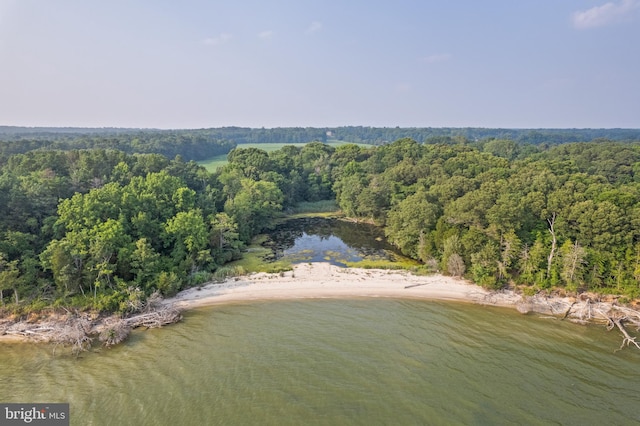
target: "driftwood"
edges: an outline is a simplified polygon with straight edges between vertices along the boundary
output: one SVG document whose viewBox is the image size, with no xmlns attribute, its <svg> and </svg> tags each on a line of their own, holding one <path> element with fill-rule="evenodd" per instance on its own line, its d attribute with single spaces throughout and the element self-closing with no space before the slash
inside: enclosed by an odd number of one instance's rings
<svg viewBox="0 0 640 426">
<path fill-rule="evenodd" d="M 139 314 L 131 317 L 124 320 L 127 325 L 132 328 L 135 328 L 143 326 L 149 328 L 154 328 L 180 321 L 182 318 L 182 313 L 178 310 L 169 308 L 165 308 L 143 314 Z"/>
<path fill-rule="evenodd" d="M 536 312 L 540 314 L 551 315 L 557 318 L 581 324 L 593 323 L 606 325 L 609 331 L 615 328 L 620 330 L 623 340 L 619 350 L 632 345 L 640 350 L 640 343 L 625 329 L 625 324 L 633 326 L 640 331 L 640 311 L 618 305 L 614 302 L 595 301 L 586 295 L 582 295 L 576 299 L 568 298 L 549 297 L 541 294 L 530 297 L 527 297 L 516 303 L 516 308 L 522 313 Z M 488 298 L 496 293 L 490 293 Z"/>
<path fill-rule="evenodd" d="M 112 318 L 109 320 L 105 320 L 101 328 L 98 338 L 105 346 L 109 347 L 123 342 L 129 335 L 132 329 L 140 327 L 155 328 L 180 321 L 183 318 L 181 312 L 175 309 L 167 308 L 162 308 L 155 306 L 146 310 L 147 312 L 126 318 Z"/>
<path fill-rule="evenodd" d="M 563 320 L 567 318 L 571 312 L 572 308 L 574 307 L 577 302 L 575 300 L 567 309 L 562 319 L 564 319 Z"/>
<path fill-rule="evenodd" d="M 622 350 L 626 345 L 627 347 L 632 343 L 636 348 L 640 349 L 640 344 L 634 340 L 637 338 L 630 336 L 626 330 L 622 322 L 623 322 L 624 318 L 610 318 L 611 323 L 609 327 L 609 330 L 616 326 L 620 330 L 623 335 L 623 340 L 621 345 L 618 350 Z"/>
<path fill-rule="evenodd" d="M 70 320 L 68 326 L 54 331 L 51 341 L 56 345 L 71 346 L 73 354 L 77 355 L 82 352 L 90 348 L 92 340 L 90 336 L 90 333 L 92 325 L 88 318 L 83 317 Z"/>
<path fill-rule="evenodd" d="M 74 315 L 62 319 L 54 320 L 50 320 L 42 324 L 31 324 L 25 321 L 20 321 L 7 327 L 3 330 L 3 334 L 20 336 L 32 341 L 39 342 L 48 342 L 54 344 L 54 353 L 58 346 L 70 346 L 73 354 L 78 354 L 91 346 L 91 335 L 92 322 L 88 317 Z"/>
<path fill-rule="evenodd" d="M 33 323 L 26 320 L 12 321 L 4 321 L 0 326 L 0 334 L 19 336 L 35 342 L 53 343 L 54 347 L 54 353 L 59 346 L 71 348 L 73 354 L 78 354 L 89 349 L 96 338 L 106 346 L 111 346 L 122 342 L 127 338 L 132 329 L 139 327 L 153 328 L 177 322 L 182 319 L 181 311 L 168 307 L 162 306 L 159 298 L 152 295 L 142 308 L 144 311 L 125 318 L 117 316 L 103 317 L 92 317 L 87 314 L 80 314 L 67 311 L 66 315 L 53 313 L 43 322 Z"/>
<path fill-rule="evenodd" d="M 120 343 L 124 341 L 129 335 L 131 331 L 131 327 L 127 325 L 126 320 L 118 319 L 105 325 L 104 329 L 100 332 L 98 338 L 105 346 L 109 347 Z"/>
<path fill-rule="evenodd" d="M 160 308 L 154 307 L 155 310 L 149 310 L 145 313 L 139 314 L 126 318 L 112 318 L 111 320 L 105 321 L 101 328 L 98 338 L 105 346 L 109 347 L 123 342 L 129 335 L 132 329 L 139 327 L 154 328 L 180 321 L 183 315 L 178 310 L 167 308 Z"/>
<path fill-rule="evenodd" d="M 631 336 L 625 328 L 624 323 L 629 323 L 636 326 L 636 328 L 640 328 L 640 312 L 624 307 L 613 304 L 593 303 L 590 299 L 586 299 L 580 312 L 580 318 L 589 321 L 603 321 L 607 323 L 607 330 L 611 330 L 616 327 L 622 334 L 623 339 L 619 351 L 626 346 L 633 345 L 640 350 L 640 343 L 635 341 L 636 337 Z"/>
<path fill-rule="evenodd" d="M 405 286 L 404 288 L 406 289 L 420 286 L 426 285 L 429 283 L 421 283 L 417 284 L 414 284 Z"/>
<path fill-rule="evenodd" d="M 57 348 L 58 345 L 71 346 L 74 353 L 78 353 L 89 348 L 91 341 L 89 335 L 92 327 L 92 323 L 88 317 L 71 316 L 60 320 L 51 320 L 43 324 L 36 325 L 23 321 L 18 322 L 13 324 L 4 330 L 4 334 L 21 336 L 33 341 L 40 342 L 49 342 L 54 343 Z"/>
</svg>

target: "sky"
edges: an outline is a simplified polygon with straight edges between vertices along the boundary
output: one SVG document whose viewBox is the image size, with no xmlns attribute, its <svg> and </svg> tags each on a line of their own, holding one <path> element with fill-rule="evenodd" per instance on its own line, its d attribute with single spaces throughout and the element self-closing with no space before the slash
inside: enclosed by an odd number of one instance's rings
<svg viewBox="0 0 640 426">
<path fill-rule="evenodd" d="M 43 126 L 174 128 L 245 127 L 333 127 L 337 126 L 416 127 L 589 128 L 640 128 L 640 0 L 378 0 L 284 0 L 212 1 L 183 0 L 0 0 L 0 125 Z"/>
</svg>

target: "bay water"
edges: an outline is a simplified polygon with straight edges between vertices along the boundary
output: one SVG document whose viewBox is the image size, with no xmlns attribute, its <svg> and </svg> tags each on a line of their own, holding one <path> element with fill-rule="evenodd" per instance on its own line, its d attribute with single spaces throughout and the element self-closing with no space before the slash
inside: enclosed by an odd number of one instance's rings
<svg viewBox="0 0 640 426">
<path fill-rule="evenodd" d="M 600 326 L 582 326 L 534 315 L 523 316 L 512 310 L 443 302 L 389 299 L 318 300 L 254 302 L 214 306 L 185 313 L 184 321 L 158 330 L 135 331 L 126 343 L 110 349 L 99 349 L 76 357 L 47 345 L 0 344 L 0 402 L 69 402 L 72 425 L 497 425 L 506 424 L 549 425 L 631 425 L 640 423 L 640 351 L 630 348 L 615 352 L 621 341 L 619 333 Z"/>
</svg>

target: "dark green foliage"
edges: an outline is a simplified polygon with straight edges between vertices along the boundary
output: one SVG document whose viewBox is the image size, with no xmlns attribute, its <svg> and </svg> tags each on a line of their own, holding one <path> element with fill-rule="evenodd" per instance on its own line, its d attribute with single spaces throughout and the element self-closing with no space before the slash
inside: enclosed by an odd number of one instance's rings
<svg viewBox="0 0 640 426">
<path fill-rule="evenodd" d="M 512 281 L 544 288 L 563 286 L 573 290 L 615 291 L 628 294 L 637 294 L 640 287 L 640 263 L 636 248 L 640 242 L 640 177 L 640 144 L 605 141 L 563 145 L 523 156 L 518 144 L 497 138 L 480 145 L 481 150 L 442 139 L 443 144 L 419 145 L 410 140 L 403 139 L 371 151 L 368 157 L 347 162 L 334 184 L 338 203 L 347 214 L 375 219 L 386 226 L 386 236 L 407 254 L 426 262 L 432 257 L 439 261 L 441 270 L 453 274 L 465 269 L 470 278 L 483 285 L 496 288 Z M 556 242 L 553 247 L 551 230 L 555 232 Z"/>
<path fill-rule="evenodd" d="M 334 148 L 317 141 L 302 148 L 286 147 L 271 155 L 257 148 L 231 151 L 229 164 L 216 176 L 191 161 L 186 162 L 179 155 L 172 161 L 159 154 L 127 154 L 119 150 L 108 150 L 34 151 L 9 156 L 0 167 L 0 279 L 0 303 L 18 303 L 49 299 L 57 306 L 66 305 L 124 312 L 132 309 L 131 298 L 142 300 L 157 290 L 165 296 L 174 294 L 186 286 L 200 284 L 226 263 L 239 258 L 244 244 L 265 228 L 282 209 L 302 201 L 333 199 L 332 178 Z M 64 143 L 64 138 L 52 139 L 56 144 Z M 153 132 L 142 139 L 153 140 Z M 365 158 L 356 152 L 353 158 Z"/>
<path fill-rule="evenodd" d="M 0 157 L 40 150 L 53 150 L 66 151 L 84 149 L 116 150 L 131 154 L 136 153 L 151 153 L 160 154 L 168 158 L 173 158 L 179 155 L 187 160 L 200 160 L 227 153 L 235 146 L 235 142 L 216 137 L 212 132 L 204 130 L 174 131 L 106 131 L 101 132 L 85 128 L 83 132 L 69 132 L 50 130 L 41 130 L 35 129 L 30 132 L 17 130 L 13 132 L 0 132 Z"/>
<path fill-rule="evenodd" d="M 388 145 L 366 150 L 350 144 L 336 149 L 317 141 L 300 148 L 291 145 L 270 153 L 254 148 L 232 150 L 228 164 L 215 174 L 177 155 L 173 160 L 159 154 L 129 154 L 117 149 L 67 150 L 40 150 L 6 156 L 0 167 L 0 303 L 5 304 L 53 304 L 128 312 L 156 290 L 169 296 L 189 285 L 199 285 L 211 276 L 225 276 L 224 264 L 240 257 L 243 246 L 270 225 L 272 219 L 301 202 L 335 200 L 346 215 L 373 221 L 383 226 L 390 241 L 412 257 L 452 275 L 464 275 L 487 287 L 498 288 L 511 282 L 543 289 L 558 286 L 574 291 L 588 290 L 625 294 L 631 298 L 640 295 L 640 143 L 601 141 L 528 150 L 502 136 L 472 144 L 462 134 L 437 136 L 424 145 L 406 137 Z M 127 139 L 131 133 L 90 135 L 91 140 L 166 140 L 168 133 L 150 132 L 136 139 Z M 52 144 L 65 144 L 69 134 L 47 139 Z M 175 134 L 176 140 L 192 136 Z M 298 136 L 311 134 L 302 128 Z M 19 141 L 33 148 L 33 142 Z"/>
<path fill-rule="evenodd" d="M 429 144 L 435 144 L 454 145 L 470 143 L 474 141 L 496 139 L 516 141 L 519 145 L 554 145 L 575 142 L 590 141 L 600 138 L 619 141 L 640 140 L 640 130 L 636 129 L 508 129 L 472 128 L 383 128 L 355 126 L 326 129 L 334 139 L 343 140 L 358 143 L 368 143 L 378 145 L 386 144 L 404 138 L 408 138 Z"/>
<path fill-rule="evenodd" d="M 56 299 L 56 304 L 92 307 L 101 310 L 127 310 L 133 294 L 143 298 L 158 290 L 166 295 L 173 294 L 185 286 L 197 281 L 220 265 L 236 257 L 242 247 L 238 234 L 231 231 L 237 227 L 234 216 L 224 218 L 224 244 L 217 247 L 211 244 L 212 235 L 220 228 L 208 218 L 215 214 L 217 179 L 193 162 L 185 162 L 178 158 L 172 161 L 156 154 L 138 154 L 130 156 L 118 151 L 85 150 L 81 151 L 40 151 L 13 155 L 0 169 L 1 203 L 0 234 L 0 279 L 0 302 Z"/>
</svg>

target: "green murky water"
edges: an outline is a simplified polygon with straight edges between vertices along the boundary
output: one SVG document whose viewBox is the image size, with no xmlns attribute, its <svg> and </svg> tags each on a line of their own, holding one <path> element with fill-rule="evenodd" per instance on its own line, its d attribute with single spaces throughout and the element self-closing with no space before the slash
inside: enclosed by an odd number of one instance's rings
<svg viewBox="0 0 640 426">
<path fill-rule="evenodd" d="M 614 353 L 620 342 L 618 334 L 599 327 L 582 327 L 556 320 L 520 315 L 513 311 L 467 305 L 387 299 L 266 302 L 218 306 L 187 313 L 185 321 L 162 329 L 136 332 L 125 345 L 80 357 L 52 356 L 51 348 L 26 345 L 0 345 L 0 402 L 70 402 L 72 425 L 401 425 L 432 424 L 452 425 L 549 424 L 577 425 L 603 424 L 628 425 L 640 423 L 640 352 L 628 349 Z"/>
<path fill-rule="evenodd" d="M 292 263 L 311 262 L 328 262 L 337 266 L 346 266 L 350 263 L 364 262 L 383 262 L 394 263 L 399 262 L 410 265 L 418 265 L 418 263 L 402 255 L 399 250 L 387 242 L 382 228 L 364 223 L 355 223 L 337 219 L 317 218 L 307 218 L 291 219 L 279 225 L 268 234 L 269 238 L 264 244 L 272 250 L 272 256 L 274 260 L 284 260 Z"/>
</svg>

